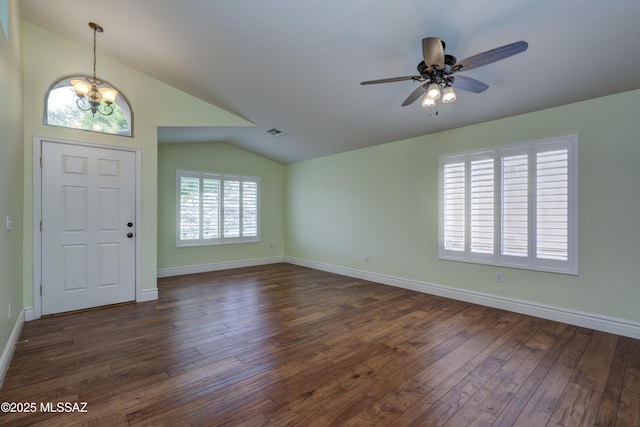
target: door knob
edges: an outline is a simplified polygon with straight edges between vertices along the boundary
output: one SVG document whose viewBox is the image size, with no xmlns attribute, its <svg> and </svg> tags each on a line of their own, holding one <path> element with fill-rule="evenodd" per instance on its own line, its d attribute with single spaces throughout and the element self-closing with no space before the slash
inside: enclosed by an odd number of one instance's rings
<svg viewBox="0 0 640 427">
<path fill-rule="evenodd" d="M 133 233 L 129 232 L 128 234 L 127 232 L 127 237 L 130 238 L 134 237 L 133 236 Z"/>
</svg>

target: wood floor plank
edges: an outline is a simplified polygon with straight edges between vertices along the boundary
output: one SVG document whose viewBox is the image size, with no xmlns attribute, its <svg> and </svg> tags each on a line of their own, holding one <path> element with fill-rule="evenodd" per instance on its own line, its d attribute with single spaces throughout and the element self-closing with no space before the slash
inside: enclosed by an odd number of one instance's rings
<svg viewBox="0 0 640 427">
<path fill-rule="evenodd" d="M 571 381 L 577 384 L 594 389 L 594 390 L 603 391 L 606 385 L 617 344 L 618 336 L 597 331 L 594 332 L 585 352 L 576 367 L 574 375 Z"/>
<path fill-rule="evenodd" d="M 549 420 L 549 424 L 563 426 L 571 425 L 580 426 L 590 426 L 595 424 L 598 409 L 603 393 L 589 387 L 580 385 L 573 382 L 569 381 L 562 395 L 559 400 L 553 413 Z"/>
<path fill-rule="evenodd" d="M 351 420 L 354 425 L 371 423 L 388 424 L 402 415 L 425 395 L 458 371 L 478 354 L 482 350 L 492 342 L 480 333 L 495 321 L 495 314 L 492 312 L 480 317 L 463 331 L 443 343 L 434 350 L 429 366 L 399 385 L 377 402 L 357 419 Z M 439 354 L 446 354 L 446 357 L 438 357 Z"/>
<path fill-rule="evenodd" d="M 121 305 L 43 318 L 25 324 L 0 393 L 0 401 L 46 402 L 87 402 L 87 413 L 0 413 L 0 425 L 22 426 L 129 425 L 327 426 L 368 425 L 421 426 L 545 426 L 631 426 L 640 425 L 640 341 L 610 334 L 283 263 L 158 279 L 159 300 L 145 303 Z"/>
<path fill-rule="evenodd" d="M 470 400 L 465 406 L 470 406 L 475 408 L 480 412 L 485 412 L 493 415 L 496 417 L 505 409 L 513 397 L 522 386 L 544 356 L 544 352 L 538 349 L 529 348 L 525 346 L 520 349 Z"/>
<path fill-rule="evenodd" d="M 600 427 L 615 426 L 618 413 L 618 409 L 620 405 L 620 399 L 624 383 L 625 372 L 627 368 L 627 363 L 629 355 L 630 339 L 621 337 L 618 341 L 607 381 L 598 413 L 595 425 Z"/>
<path fill-rule="evenodd" d="M 526 405 L 519 404 L 518 407 L 524 406 L 523 410 L 517 416 L 515 422 L 511 423 L 510 417 L 503 416 L 504 412 L 497 421 L 497 425 L 511 425 L 525 427 L 533 425 L 545 425 L 549 420 L 572 375 L 572 370 L 561 365 L 556 365 L 549 371 L 544 380 L 528 400 L 519 400 Z"/>
<path fill-rule="evenodd" d="M 616 419 L 616 426 L 640 426 L 640 404 L 638 403 L 640 400 L 640 370 L 632 368 L 628 368 L 625 373 L 624 382 L 620 399 L 620 404 Z"/>
<path fill-rule="evenodd" d="M 538 319 L 527 318 L 520 320 L 512 327 L 498 334 L 494 342 L 470 362 L 427 395 L 403 415 L 404 420 L 410 421 L 410 425 L 442 425 L 458 411 L 479 390 L 501 369 L 509 358 L 504 356 L 514 353 L 523 346 L 527 339 L 535 334 L 538 329 L 535 325 L 540 323 Z M 440 403 L 446 404 L 447 413 L 441 413 Z"/>
<path fill-rule="evenodd" d="M 573 335 L 576 328 L 549 322 L 547 326 L 556 327 L 557 331 L 554 332 L 548 329 L 543 329 L 543 334 L 537 335 L 539 340 L 533 340 L 527 343 L 527 347 L 534 347 L 547 350 L 543 358 L 497 418 L 495 424 L 500 425 L 510 425 L 519 424 L 525 426 L 532 424 L 543 424 L 547 422 L 554 408 L 551 404 L 555 399 L 548 398 L 553 394 L 557 400 L 560 396 L 573 371 L 560 365 L 553 369 L 558 357 L 566 347 L 569 340 Z M 559 330 L 557 326 L 565 326 Z"/>
</svg>

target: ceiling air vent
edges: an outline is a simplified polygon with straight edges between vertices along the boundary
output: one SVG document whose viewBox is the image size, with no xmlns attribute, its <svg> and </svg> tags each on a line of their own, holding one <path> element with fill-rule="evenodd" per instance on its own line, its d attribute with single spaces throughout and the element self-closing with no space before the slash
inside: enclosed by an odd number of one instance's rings
<svg viewBox="0 0 640 427">
<path fill-rule="evenodd" d="M 277 129 L 273 128 L 267 131 L 267 133 L 272 134 L 270 135 L 280 137 L 286 135 L 286 133 Z"/>
</svg>

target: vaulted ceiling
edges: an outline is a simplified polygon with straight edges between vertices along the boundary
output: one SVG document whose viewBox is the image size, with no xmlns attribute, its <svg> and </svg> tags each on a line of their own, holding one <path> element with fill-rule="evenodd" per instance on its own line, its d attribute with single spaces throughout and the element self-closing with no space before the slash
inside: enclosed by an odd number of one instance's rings
<svg viewBox="0 0 640 427">
<path fill-rule="evenodd" d="M 304 160 L 640 88 L 640 50 L 636 45 L 640 40 L 640 2 L 634 0 L 450 0 L 442 3 L 428 0 L 271 0 L 267 1 L 247 0 L 20 0 L 23 19 L 90 48 L 93 39 L 87 22 L 98 22 L 106 30 L 98 39 L 99 55 L 107 55 L 139 71 L 256 123 L 254 128 L 161 128 L 158 143 L 225 141 L 282 163 Z M 361 81 L 414 74 L 422 56 L 421 40 L 432 35 L 446 41 L 446 51 L 460 59 L 522 39 L 530 45 L 526 52 L 461 74 L 489 84 L 489 90 L 478 94 L 459 90 L 457 102 L 438 106 L 438 114 L 417 102 L 405 107 L 400 105 L 419 84 L 411 80 L 370 86 L 359 85 Z M 266 132 L 275 127 L 287 135 L 276 137 Z"/>
</svg>

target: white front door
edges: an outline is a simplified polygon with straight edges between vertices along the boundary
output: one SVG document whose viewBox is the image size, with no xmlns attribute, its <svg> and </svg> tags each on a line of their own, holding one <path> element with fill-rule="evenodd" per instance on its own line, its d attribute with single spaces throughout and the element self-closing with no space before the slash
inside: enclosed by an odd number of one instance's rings
<svg viewBox="0 0 640 427">
<path fill-rule="evenodd" d="M 134 152 L 112 149 L 42 141 L 42 315 L 51 314 L 135 300 L 135 253 L 136 160 Z"/>
</svg>

